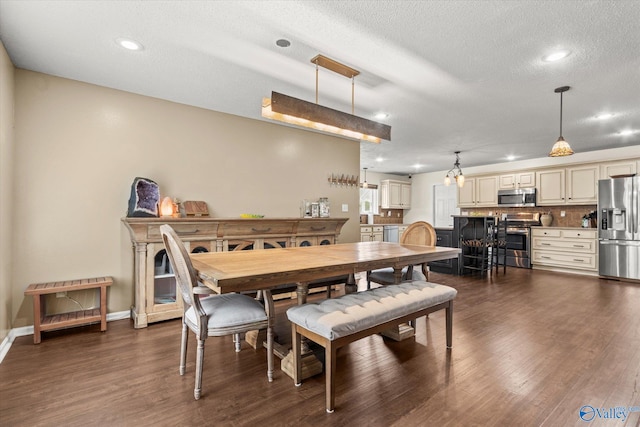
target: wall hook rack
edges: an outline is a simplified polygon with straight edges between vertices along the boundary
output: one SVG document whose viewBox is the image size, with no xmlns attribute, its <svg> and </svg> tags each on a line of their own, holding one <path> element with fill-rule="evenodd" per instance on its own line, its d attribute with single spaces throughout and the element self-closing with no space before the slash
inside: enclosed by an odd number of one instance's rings
<svg viewBox="0 0 640 427">
<path fill-rule="evenodd" d="M 359 184 L 359 176 L 354 175 L 342 174 L 332 174 L 328 177 L 328 181 L 331 187 L 333 185 L 343 187 L 357 187 Z"/>
</svg>

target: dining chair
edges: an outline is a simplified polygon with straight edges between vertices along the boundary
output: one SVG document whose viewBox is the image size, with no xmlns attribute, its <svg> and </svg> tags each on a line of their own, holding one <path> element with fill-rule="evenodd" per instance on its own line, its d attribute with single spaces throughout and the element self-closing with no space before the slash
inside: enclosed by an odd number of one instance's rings
<svg viewBox="0 0 640 427">
<path fill-rule="evenodd" d="M 436 246 L 436 232 L 432 225 L 423 221 L 418 221 L 409 225 L 402 235 L 400 240 L 400 244 L 428 246 Z M 371 281 L 383 285 L 390 285 L 395 283 L 394 271 L 392 267 L 367 272 L 367 289 L 371 288 Z M 402 271 L 402 281 L 409 280 L 428 280 L 428 265 L 422 264 L 421 272 L 417 270 L 412 266 L 405 267 Z"/>
<path fill-rule="evenodd" d="M 201 396 L 204 350 L 205 339 L 209 336 L 220 336 L 233 335 L 236 351 L 240 350 L 239 334 L 254 330 L 267 329 L 267 376 L 270 383 L 273 379 L 273 328 L 274 306 L 270 291 L 266 289 L 260 293 L 263 299 L 263 303 L 246 295 L 233 293 L 211 295 L 214 291 L 204 286 L 199 286 L 196 274 L 187 251 L 181 240 L 171 226 L 166 224 L 159 227 L 169 259 L 174 271 L 177 284 L 183 303 L 182 329 L 179 373 L 184 376 L 186 364 L 186 352 L 189 328 L 196 336 L 197 340 L 196 367 L 194 396 L 197 401 Z"/>
</svg>

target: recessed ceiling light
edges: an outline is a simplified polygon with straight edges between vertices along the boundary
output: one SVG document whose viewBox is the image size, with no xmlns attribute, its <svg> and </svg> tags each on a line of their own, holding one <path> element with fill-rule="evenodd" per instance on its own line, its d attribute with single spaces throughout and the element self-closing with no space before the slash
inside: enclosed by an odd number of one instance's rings
<svg viewBox="0 0 640 427">
<path fill-rule="evenodd" d="M 509 155 L 506 157 L 508 161 L 512 161 L 515 160 L 516 157 L 513 155 Z"/>
<path fill-rule="evenodd" d="M 422 167 L 424 165 L 420 164 L 415 164 L 414 163 L 413 168 L 418 169 Z"/>
<path fill-rule="evenodd" d="M 389 114 L 382 112 L 380 112 L 375 114 L 375 118 L 380 120 L 383 119 L 387 118 L 389 115 Z"/>
<path fill-rule="evenodd" d="M 144 49 L 143 45 L 140 43 L 134 40 L 123 38 L 119 38 L 115 40 L 117 44 L 126 49 L 135 51 L 142 50 Z"/>
<path fill-rule="evenodd" d="M 629 136 L 635 133 L 635 131 L 630 129 L 628 129 L 619 132 L 619 135 L 624 136 Z"/>
<path fill-rule="evenodd" d="M 612 113 L 602 113 L 595 116 L 595 118 L 599 120 L 606 120 L 611 118 L 615 115 Z"/>
<path fill-rule="evenodd" d="M 289 40 L 285 39 L 280 39 L 276 41 L 276 45 L 283 48 L 289 47 L 291 44 L 291 42 Z"/>
<path fill-rule="evenodd" d="M 384 158 L 380 157 L 377 157 L 376 160 L 377 162 L 381 162 L 384 161 Z"/>
<path fill-rule="evenodd" d="M 567 50 L 560 50 L 547 55 L 542 58 L 543 61 L 548 62 L 552 62 L 560 60 L 569 56 L 571 52 Z"/>
</svg>

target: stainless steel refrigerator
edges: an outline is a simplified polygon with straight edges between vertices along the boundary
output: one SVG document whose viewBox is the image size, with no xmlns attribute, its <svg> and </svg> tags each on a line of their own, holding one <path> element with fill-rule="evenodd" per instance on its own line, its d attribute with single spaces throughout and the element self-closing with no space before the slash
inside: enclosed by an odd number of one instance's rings
<svg viewBox="0 0 640 427">
<path fill-rule="evenodd" d="M 620 178 L 605 179 L 599 181 L 598 192 L 599 269 L 599 275 L 606 276 L 633 279 L 640 279 L 640 199 L 638 194 L 640 190 L 640 177 L 622 177 Z"/>
</svg>

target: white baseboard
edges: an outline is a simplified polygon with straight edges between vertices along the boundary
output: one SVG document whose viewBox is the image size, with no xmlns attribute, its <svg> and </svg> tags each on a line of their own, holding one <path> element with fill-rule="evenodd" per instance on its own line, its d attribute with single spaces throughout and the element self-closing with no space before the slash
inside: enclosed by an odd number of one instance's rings
<svg viewBox="0 0 640 427">
<path fill-rule="evenodd" d="M 33 334 L 33 325 L 28 326 L 11 329 L 8 334 L 5 338 L 0 345 L 0 364 L 8 352 L 15 338 L 22 336 L 31 335 Z M 130 318 L 130 311 L 129 310 L 125 311 L 117 312 L 107 314 L 107 321 L 113 321 L 126 319 Z"/>
</svg>

